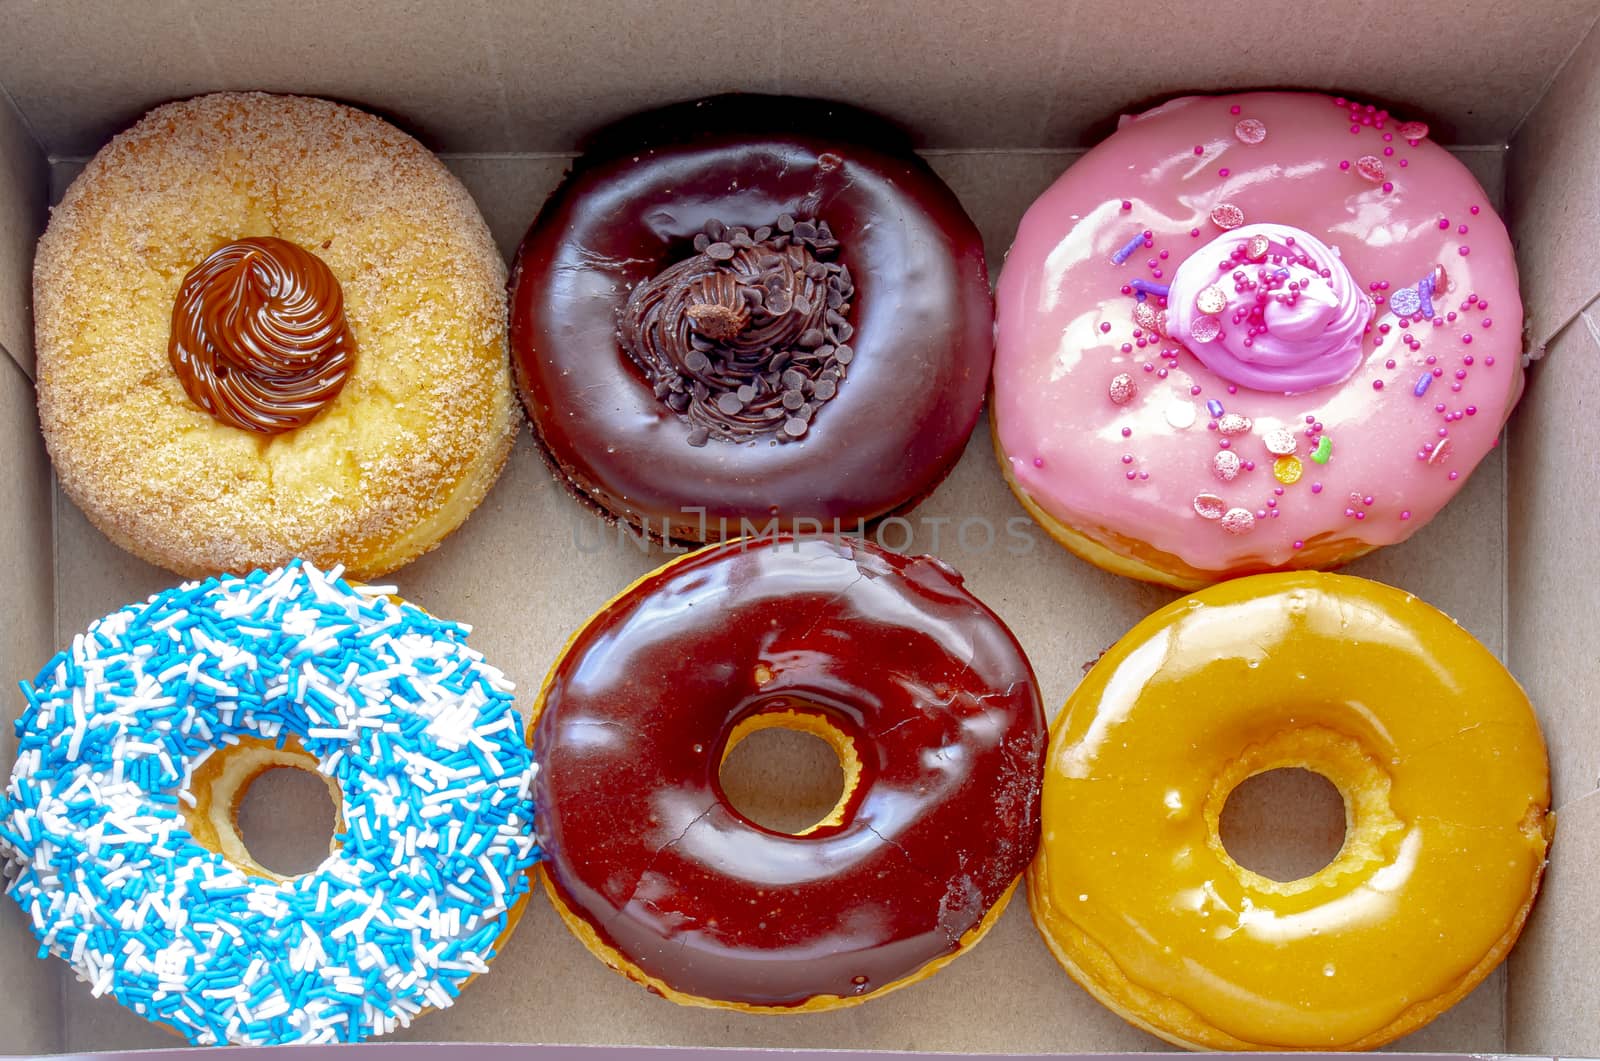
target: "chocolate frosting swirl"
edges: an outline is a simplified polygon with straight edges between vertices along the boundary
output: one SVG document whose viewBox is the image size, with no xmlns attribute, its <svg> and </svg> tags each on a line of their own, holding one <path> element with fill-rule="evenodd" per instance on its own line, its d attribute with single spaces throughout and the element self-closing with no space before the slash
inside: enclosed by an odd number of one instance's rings
<svg viewBox="0 0 1600 1061">
<path fill-rule="evenodd" d="M 636 287 L 621 314 L 618 337 L 629 356 L 645 370 L 657 397 L 691 423 L 690 445 L 703 445 L 711 438 L 739 442 L 770 435 L 786 442 L 804 437 L 818 408 L 835 396 L 854 355 L 848 342 L 853 330 L 847 319 L 854 288 L 847 268 L 833 260 L 839 247 L 827 224 L 781 216 L 771 228 L 728 227 L 713 219 L 694 240 L 696 253 Z"/>
<path fill-rule="evenodd" d="M 273 237 L 254 237 L 228 243 L 215 250 L 186 275 L 173 311 L 168 357 L 188 397 L 223 424 L 259 433 L 278 434 L 306 423 L 339 393 L 352 367 L 354 340 L 344 313 L 342 289 L 329 267 L 315 254 L 291 242 Z"/>
</svg>

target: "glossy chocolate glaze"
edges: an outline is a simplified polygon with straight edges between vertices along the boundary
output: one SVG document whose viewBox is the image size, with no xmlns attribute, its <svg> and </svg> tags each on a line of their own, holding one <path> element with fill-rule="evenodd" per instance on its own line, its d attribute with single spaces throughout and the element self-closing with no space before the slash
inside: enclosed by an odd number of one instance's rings
<svg viewBox="0 0 1600 1061">
<path fill-rule="evenodd" d="M 633 120 L 603 135 L 544 207 L 519 250 L 512 278 L 511 342 L 521 396 L 547 455 L 570 485 L 611 514 L 662 536 L 696 541 L 726 518 L 736 534 L 742 518 L 761 528 L 775 516 L 786 530 L 807 519 L 848 524 L 897 512 L 932 491 L 959 456 L 980 412 L 992 356 L 992 306 L 980 236 L 949 189 L 910 150 L 902 135 L 880 120 L 837 104 L 757 96 L 729 97 L 672 107 Z M 644 373 L 619 347 L 618 319 L 633 287 L 695 253 L 692 240 L 710 220 L 758 229 L 785 215 L 827 219 L 855 284 L 849 377 L 801 441 L 782 445 L 771 439 L 689 446 L 690 425 L 657 399 Z"/>
<path fill-rule="evenodd" d="M 955 949 L 1027 865 L 1037 847 L 1045 722 L 1032 670 L 1012 634 L 939 560 L 888 554 L 857 539 L 783 539 L 711 548 L 657 571 L 591 619 L 551 674 L 534 738 L 543 865 L 564 903 L 639 968 L 684 995 L 756 1005 L 797 1005 L 818 994 L 850 997 L 883 988 Z M 718 769 L 728 734 L 751 714 L 788 708 L 822 713 L 855 741 L 863 776 L 841 822 L 798 838 L 759 827 L 735 812 L 719 789 Z"/>
</svg>

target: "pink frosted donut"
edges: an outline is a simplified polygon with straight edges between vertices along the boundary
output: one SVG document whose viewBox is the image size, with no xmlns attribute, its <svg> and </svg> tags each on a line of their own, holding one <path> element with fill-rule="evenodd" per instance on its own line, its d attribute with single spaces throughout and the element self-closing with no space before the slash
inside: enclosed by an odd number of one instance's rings
<svg viewBox="0 0 1600 1061">
<path fill-rule="evenodd" d="M 1399 122 L 1375 107 L 1315 94 L 1267 92 L 1179 99 L 1130 119 L 1056 181 L 1025 214 L 998 283 L 993 419 L 997 451 L 1011 487 L 1035 519 L 1068 548 L 1108 570 L 1184 588 L 1268 569 L 1331 567 L 1407 537 L 1439 512 L 1489 450 L 1521 392 L 1521 306 L 1510 240 L 1477 181 L 1415 122 Z"/>
</svg>

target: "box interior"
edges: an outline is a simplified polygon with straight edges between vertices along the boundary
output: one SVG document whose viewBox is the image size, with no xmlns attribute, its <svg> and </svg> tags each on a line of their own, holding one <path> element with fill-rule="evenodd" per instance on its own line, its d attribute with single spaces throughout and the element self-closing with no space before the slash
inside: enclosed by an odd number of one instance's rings
<svg viewBox="0 0 1600 1061">
<path fill-rule="evenodd" d="M 1600 279 L 1580 251 L 1600 234 L 1600 4 L 1300 5 L 1283 9 L 1235 2 L 1153 9 L 1084 0 L 1047 13 L 1020 1 L 928 8 L 908 0 L 863 8 L 829 0 L 790 10 L 715 0 L 689 11 L 606 0 L 576 9 L 495 0 L 449 5 L 363 0 L 337 8 L 278 0 L 250 5 L 106 5 L 63 0 L 9 8 L 0 24 L 0 333 L 0 553 L 0 585 L 11 602 L 0 638 L 0 682 L 26 677 L 92 619 L 175 581 L 109 544 L 55 488 L 33 410 L 29 299 L 32 248 L 46 210 L 107 137 L 161 100 L 231 87 L 330 95 L 383 113 L 439 152 L 474 195 L 508 257 L 585 133 L 609 119 L 658 102 L 735 89 L 814 94 L 865 104 L 906 124 L 981 227 L 996 271 L 1022 211 L 1122 110 L 1180 91 L 1283 85 L 1403 102 L 1467 163 L 1511 222 L 1522 269 L 1530 351 L 1544 353 L 1502 444 L 1440 517 L 1406 543 L 1364 558 L 1348 570 L 1408 589 L 1454 616 L 1510 665 L 1539 708 L 1550 746 L 1560 827 L 1542 898 L 1513 958 L 1449 1014 L 1394 1047 L 1411 1051 L 1600 1055 L 1599 916 L 1588 896 L 1600 856 L 1600 734 L 1588 715 L 1600 678 L 1587 609 L 1600 568 L 1600 522 L 1584 488 L 1598 463 L 1580 435 L 1600 396 Z M 1018 1052 L 1146 1051 L 1164 1048 L 1088 998 L 1054 965 L 1019 898 L 984 943 L 929 981 L 854 1010 L 773 1019 L 675 1007 L 626 982 L 589 957 L 537 894 L 503 956 L 450 1010 L 425 1017 L 399 1039 Z M 622 585 L 668 558 L 596 522 L 551 479 L 524 434 L 503 477 L 478 512 L 438 550 L 391 576 L 407 598 L 475 626 L 474 642 L 530 695 L 570 632 Z M 1107 575 L 1071 557 L 1033 527 L 1026 556 L 960 532 L 965 518 L 1026 519 L 998 476 L 986 426 L 980 425 L 954 475 L 913 514 L 913 550 L 939 553 L 1014 630 L 1031 657 L 1052 715 L 1098 652 L 1175 593 Z M 0 903 L 0 1054 L 175 1046 L 176 1039 L 74 982 L 61 961 L 40 962 L 17 910 Z M 1305 789 L 1285 786 L 1249 825 L 1254 846 L 1314 843 Z M 772 763 L 759 777 L 768 794 L 796 794 Z M 297 821 L 303 789 L 269 792 Z M 0 767 L 8 770 L 15 738 L 0 726 Z M 263 835 L 261 843 L 301 849 L 305 837 Z"/>
</svg>

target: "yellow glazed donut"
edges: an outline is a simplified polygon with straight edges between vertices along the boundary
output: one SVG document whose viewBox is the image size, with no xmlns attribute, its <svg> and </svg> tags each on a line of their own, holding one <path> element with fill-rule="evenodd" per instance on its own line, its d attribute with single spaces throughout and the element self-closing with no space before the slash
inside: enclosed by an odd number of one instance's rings
<svg viewBox="0 0 1600 1061">
<path fill-rule="evenodd" d="M 1062 965 L 1091 994 L 1130 1022 L 1173 1043 L 1193 1049 L 1368 1049 L 1417 1029 L 1462 998 L 1502 960 L 1518 936 L 1536 893 L 1553 829 L 1546 752 L 1536 718 L 1521 688 L 1486 649 L 1439 611 L 1399 590 L 1349 576 L 1285 572 L 1229 581 L 1175 602 L 1141 622 L 1093 667 L 1052 727 L 1043 796 L 1043 843 L 1029 873 L 1029 901 L 1037 926 Z M 1342 793 L 1348 820 L 1343 848 L 1329 865 L 1309 877 L 1281 883 L 1242 868 L 1223 848 L 1218 821 L 1231 790 L 1251 775 L 1289 766 L 1324 774 Z"/>
<path fill-rule="evenodd" d="M 143 558 L 185 575 L 276 566 L 298 556 L 328 567 L 342 561 L 354 577 L 376 577 L 427 551 L 466 518 L 499 474 L 520 422 L 512 397 L 505 332 L 504 265 L 471 198 L 445 167 L 415 140 L 377 118 L 330 101 L 260 94 L 218 94 L 160 106 L 104 148 L 67 191 L 38 247 L 34 276 L 39 414 L 63 490 L 110 539 Z"/>
</svg>

